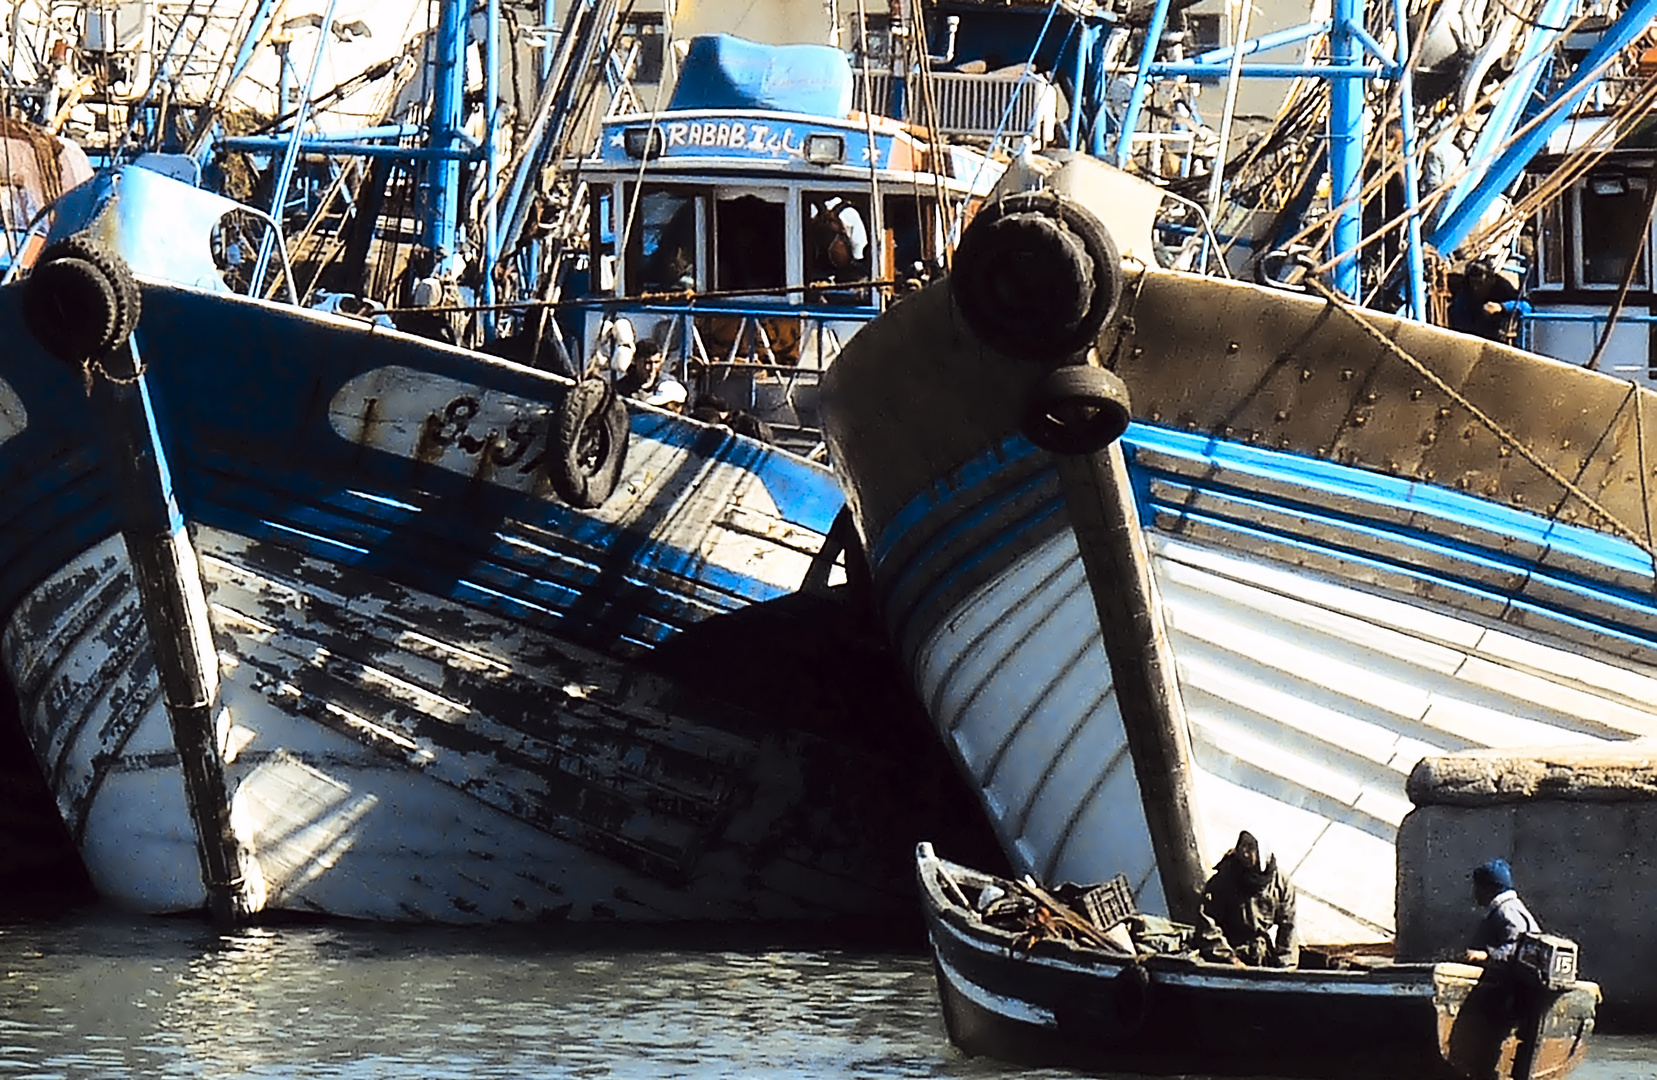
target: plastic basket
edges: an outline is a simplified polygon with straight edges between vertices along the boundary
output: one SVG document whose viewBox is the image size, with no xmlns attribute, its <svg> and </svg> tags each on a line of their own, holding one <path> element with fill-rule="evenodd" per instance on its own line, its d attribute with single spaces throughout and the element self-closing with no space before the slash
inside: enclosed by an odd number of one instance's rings
<svg viewBox="0 0 1657 1080">
<path fill-rule="evenodd" d="M 1110 881 L 1090 889 L 1081 896 L 1080 901 L 1083 912 L 1099 931 L 1107 931 L 1137 913 L 1137 908 L 1126 877 L 1119 874 Z"/>
</svg>

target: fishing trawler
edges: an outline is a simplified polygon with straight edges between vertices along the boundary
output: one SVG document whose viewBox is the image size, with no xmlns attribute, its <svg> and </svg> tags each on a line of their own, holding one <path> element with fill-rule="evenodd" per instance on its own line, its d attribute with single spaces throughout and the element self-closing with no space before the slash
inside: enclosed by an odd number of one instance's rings
<svg viewBox="0 0 1657 1080">
<path fill-rule="evenodd" d="M 817 47 L 796 46 L 774 51 L 722 35 L 693 39 L 667 112 L 617 117 L 604 123 L 595 159 L 578 163 L 590 201 L 589 289 L 570 298 L 587 360 L 623 371 L 642 346 L 661 358 L 695 404 L 712 400 L 763 421 L 781 443 L 805 453 L 820 452 L 817 381 L 859 327 L 882 311 L 894 290 L 912 291 L 940 272 L 954 206 L 990 190 L 1002 164 L 884 116 L 852 112 L 853 74 L 836 52 L 819 53 L 828 69 L 817 76 L 804 57 L 786 83 L 774 68 L 790 50 L 810 56 Z"/>
<path fill-rule="evenodd" d="M 982 798 L 1015 865 L 1045 880 L 1101 880 L 1122 869 L 1147 910 L 1189 912 L 1207 866 L 1241 828 L 1270 835 L 1300 894 L 1303 931 L 1321 941 L 1366 940 L 1391 932 L 1394 830 L 1408 808 L 1402 781 L 1426 748 L 1634 739 L 1654 734 L 1652 564 L 1642 388 L 1489 342 L 1317 297 L 1158 268 L 1147 255 L 1153 220 L 1127 214 L 1144 182 L 1080 156 L 993 196 L 963 238 L 952 277 L 899 304 L 862 332 L 831 371 L 825 388 L 828 440 L 869 555 L 887 627 L 939 729 Z M 1099 475 L 1066 476 L 1125 430 L 1115 532 L 1098 521 Z M 1143 566 L 1143 606 L 1110 611 Z M 1005 275 L 1036 264 L 1053 267 L 1034 289 Z M 1117 631 L 1139 637 L 1137 655 L 1115 651 Z"/>
<path fill-rule="evenodd" d="M 843 501 L 825 466 L 621 393 L 606 380 L 575 380 L 391 328 L 379 308 L 307 308 L 281 235 L 285 220 L 134 164 L 102 174 L 55 205 L 48 243 L 19 283 L 0 291 L 0 318 L 20 343 L 0 368 L 9 426 L 0 453 L 16 494 L 4 596 L 4 657 L 35 750 L 100 896 L 146 912 L 209 908 L 227 918 L 281 909 L 396 921 L 812 919 L 894 913 L 909 906 L 904 877 L 841 777 L 877 773 L 865 750 L 732 708 L 639 667 L 639 658 L 710 617 L 839 579 L 835 547 L 824 542 Z M 409 285 L 426 291 L 419 312 L 446 321 L 464 273 L 454 163 L 475 157 L 456 120 L 467 39 L 460 5 L 443 3 L 432 63 L 448 72 L 425 143 L 389 146 L 431 181 L 423 228 L 434 258 Z M 742 123 L 773 126 L 778 160 L 704 162 L 705 172 L 760 202 L 798 200 L 823 166 L 791 159 L 799 138 L 879 153 L 822 181 L 851 195 L 868 176 L 916 185 L 918 160 L 901 156 L 914 137 L 889 125 L 858 143 L 870 124 L 747 103 Z M 588 6 L 575 12 L 546 101 L 574 94 L 584 68 L 602 65 L 618 26 Z M 357 150 L 295 126 L 286 157 Z M 721 130 L 704 112 L 649 118 L 676 145 L 681 122 Z M 869 267 L 891 262 L 891 239 L 875 228 L 862 255 Z M 851 75 L 841 52 L 808 52 L 844 89 Z M 799 260 L 787 263 L 787 284 L 817 292 Z M 717 219 L 705 235 L 710 259 L 722 259 Z"/>
<path fill-rule="evenodd" d="M 1653 733 L 1645 589 L 1652 571 L 1642 468 L 1634 467 L 1645 390 L 1428 324 L 1444 314 L 1425 246 L 1460 260 L 1514 261 L 1529 204 L 1504 193 L 1586 99 L 1620 100 L 1600 77 L 1623 70 L 1654 6 L 1634 3 L 1576 35 L 1584 14 L 1540 4 L 1474 28 L 1465 5 L 1441 5 L 1413 32 L 1405 9 L 1338 3 L 1331 18 L 1187 57 L 1130 44 L 1161 41 L 1180 5 L 1162 1 L 1117 20 L 1067 5 L 1076 34 L 1095 28 L 1103 53 L 1076 46 L 1069 147 L 1012 169 L 962 238 L 951 281 L 910 298 L 869 326 L 827 379 L 828 444 L 871 562 L 889 633 L 966 780 L 976 787 L 1014 865 L 1043 879 L 1100 880 L 1123 869 L 1149 910 L 1187 911 L 1204 872 L 1241 828 L 1272 833 L 1302 895 L 1301 919 L 1320 941 L 1363 941 L 1393 932 L 1395 829 L 1409 808 L 1403 780 L 1428 749 L 1634 739 Z M 1159 174 L 1161 130 L 1142 130 L 1140 117 L 1194 78 L 1216 78 L 1230 92 L 1249 75 L 1303 75 L 1272 132 L 1229 159 L 1223 150 Z M 1121 477 L 1086 467 L 1120 429 Z M 1257 61 L 1254 54 L 1311 41 L 1316 47 L 1298 64 Z M 1086 91 L 1091 57 L 1125 92 Z M 1047 23 L 1025 8 L 1030 57 L 1041 54 Z M 1209 279 L 1187 274 L 1219 250 L 1228 264 Z M 1091 418 L 1078 442 L 1061 429 L 1076 409 Z M 1439 48 L 1463 30 L 1473 53 Z M 1097 504 L 1104 489 L 1119 492 L 1105 520 Z"/>
</svg>

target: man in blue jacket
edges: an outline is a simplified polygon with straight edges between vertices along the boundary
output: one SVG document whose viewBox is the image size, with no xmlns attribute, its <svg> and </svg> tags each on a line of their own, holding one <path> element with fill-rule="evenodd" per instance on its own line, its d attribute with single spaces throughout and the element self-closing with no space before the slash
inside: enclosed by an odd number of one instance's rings
<svg viewBox="0 0 1657 1080">
<path fill-rule="evenodd" d="M 1496 962 L 1511 960 L 1521 933 L 1540 933 L 1540 925 L 1514 890 L 1510 867 L 1504 859 L 1494 858 L 1472 871 L 1473 892 L 1476 903 L 1485 911 L 1465 954 L 1466 961 L 1477 963 L 1489 961 Z"/>
</svg>

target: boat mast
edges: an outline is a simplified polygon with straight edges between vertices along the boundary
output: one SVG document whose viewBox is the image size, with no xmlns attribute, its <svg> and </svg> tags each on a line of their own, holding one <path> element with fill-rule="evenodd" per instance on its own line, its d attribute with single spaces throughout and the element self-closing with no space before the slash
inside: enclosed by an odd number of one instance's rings
<svg viewBox="0 0 1657 1080">
<path fill-rule="evenodd" d="M 433 257 L 432 274 L 450 280 L 460 269 L 459 226 L 461 191 L 461 156 L 465 156 L 463 123 L 467 0 L 437 0 L 440 8 L 439 23 L 432 67 L 433 97 L 429 121 L 428 152 L 422 184 L 423 204 L 422 236 Z"/>
<path fill-rule="evenodd" d="M 1589 90 L 1600 79 L 1606 67 L 1643 33 L 1657 14 L 1657 0 L 1635 0 L 1604 33 L 1562 87 L 1539 109 L 1536 121 L 1522 129 L 1495 160 L 1470 176 L 1466 194 L 1443 215 L 1427 237 L 1440 251 L 1451 251 L 1467 238 L 1487 210 L 1517 178 L 1531 158 L 1544 149 L 1550 136 L 1571 114 Z"/>
<path fill-rule="evenodd" d="M 1363 0 L 1334 0 L 1329 39 L 1330 63 L 1327 69 L 1330 80 L 1329 149 L 1330 197 L 1337 210 L 1329 256 L 1336 261 L 1331 275 L 1333 287 L 1351 298 L 1359 298 L 1360 286 L 1357 252 L 1362 236 L 1363 128 L 1364 89 L 1359 80 L 1368 78 L 1369 70 L 1361 65 L 1362 53 L 1358 35 L 1363 32 Z"/>
</svg>

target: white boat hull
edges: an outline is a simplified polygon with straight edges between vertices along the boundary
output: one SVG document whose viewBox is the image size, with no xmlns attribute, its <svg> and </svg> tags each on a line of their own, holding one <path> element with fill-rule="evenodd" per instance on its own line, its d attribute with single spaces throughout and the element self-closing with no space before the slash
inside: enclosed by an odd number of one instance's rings
<svg viewBox="0 0 1657 1080">
<path fill-rule="evenodd" d="M 195 531 L 221 665 L 220 730 L 237 833 L 254 858 L 265 907 L 398 921 L 807 919 L 895 909 L 898 890 L 880 888 L 857 873 L 859 839 L 835 829 L 801 830 L 789 815 L 812 797 L 797 761 L 829 750 L 736 723 L 622 662 L 439 597 L 374 584 L 366 575 L 216 529 Z M 26 597 L 6 627 L 5 658 L 37 753 L 100 896 L 145 913 L 191 910 L 205 903 L 182 781 L 123 543 L 113 536 L 78 557 Z"/>
</svg>

